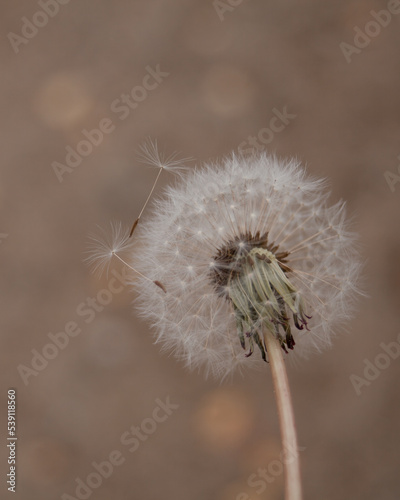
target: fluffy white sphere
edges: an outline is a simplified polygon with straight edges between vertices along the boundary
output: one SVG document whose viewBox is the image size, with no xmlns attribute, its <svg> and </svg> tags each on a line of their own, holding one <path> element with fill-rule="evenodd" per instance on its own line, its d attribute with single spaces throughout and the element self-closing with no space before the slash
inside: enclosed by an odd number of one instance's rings
<svg viewBox="0 0 400 500">
<path fill-rule="evenodd" d="M 343 201 L 329 207 L 324 181 L 309 178 L 296 160 L 284 161 L 262 154 L 246 158 L 233 156 L 215 164 L 207 164 L 182 176 L 176 185 L 168 188 L 163 198 L 155 203 L 152 215 L 139 224 L 135 237 L 136 243 L 133 253 L 134 267 L 149 279 L 162 283 L 167 293 L 146 279 L 135 277 L 134 285 L 138 292 L 137 306 L 144 317 L 150 321 L 156 332 L 156 338 L 167 350 L 172 351 L 191 368 L 205 367 L 207 373 L 223 377 L 238 368 L 262 363 L 263 340 L 261 330 L 274 328 L 284 350 L 295 348 L 287 356 L 299 355 L 305 356 L 312 351 L 318 351 L 330 345 L 332 336 L 342 322 L 349 317 L 357 292 L 356 283 L 360 267 L 358 256 L 354 249 L 354 235 L 348 231 Z"/>
</svg>

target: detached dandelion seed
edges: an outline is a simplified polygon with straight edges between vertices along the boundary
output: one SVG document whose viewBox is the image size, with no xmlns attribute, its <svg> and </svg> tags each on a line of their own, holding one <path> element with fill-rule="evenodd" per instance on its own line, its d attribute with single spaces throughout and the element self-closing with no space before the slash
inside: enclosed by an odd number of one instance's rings
<svg viewBox="0 0 400 500">
<path fill-rule="evenodd" d="M 179 174 L 187 168 L 183 166 L 186 161 L 191 161 L 191 158 L 187 158 L 179 159 L 177 153 L 166 156 L 159 152 L 157 142 L 149 139 L 140 148 L 138 156 L 141 161 L 149 166 L 154 167 L 159 169 L 159 171 L 148 196 L 137 218 L 134 222 L 129 233 L 129 237 L 132 236 L 149 201 L 152 195 L 163 170 L 172 171 Z"/>
<path fill-rule="evenodd" d="M 157 280 L 152 280 L 144 275 L 138 270 L 133 267 L 118 254 L 126 252 L 133 246 L 133 240 L 130 239 L 131 234 L 124 230 L 121 223 L 111 223 L 111 233 L 101 230 L 100 235 L 94 234 L 90 235 L 89 249 L 87 250 L 88 256 L 85 260 L 87 264 L 91 267 L 94 273 L 99 276 L 105 271 L 108 271 L 113 259 L 120 261 L 121 263 L 143 279 L 157 286 L 166 293 L 166 290 L 163 284 Z"/>
<path fill-rule="evenodd" d="M 191 369 L 204 368 L 206 373 L 223 379 L 237 370 L 260 366 L 269 360 L 276 391 L 284 449 L 297 449 L 297 440 L 284 361 L 284 357 L 303 356 L 330 346 L 333 335 L 351 314 L 353 305 L 358 294 L 357 281 L 360 269 L 359 257 L 354 248 L 355 236 L 349 231 L 343 201 L 329 207 L 325 181 L 307 177 L 304 169 L 296 160 L 282 161 L 265 153 L 248 157 L 231 157 L 190 171 L 157 202 L 150 217 L 136 229 L 134 240 L 140 242 L 140 248 L 132 252 L 133 267 L 144 277 L 135 278 L 134 285 L 138 292 L 137 307 L 142 316 L 150 321 L 156 332 L 157 341 L 166 349 L 173 352 Z M 299 459 L 286 465 L 286 499 L 301 500 Z M 145 153 L 162 171 L 163 167 L 156 148 L 146 146 Z M 154 288 L 154 281 L 162 283 L 166 289 Z"/>
</svg>

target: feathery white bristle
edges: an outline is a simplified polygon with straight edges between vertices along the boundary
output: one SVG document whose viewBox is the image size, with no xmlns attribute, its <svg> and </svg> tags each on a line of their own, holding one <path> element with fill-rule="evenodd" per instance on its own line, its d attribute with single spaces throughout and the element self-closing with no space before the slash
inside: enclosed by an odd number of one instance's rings
<svg viewBox="0 0 400 500">
<path fill-rule="evenodd" d="M 150 138 L 140 146 L 140 150 L 137 154 L 140 161 L 148 166 L 174 172 L 179 174 L 187 170 L 186 163 L 192 161 L 193 159 L 189 157 L 185 158 L 179 158 L 177 151 L 169 155 L 166 155 L 159 151 L 157 141 Z"/>
<path fill-rule="evenodd" d="M 123 227 L 120 222 L 110 222 L 111 231 L 107 231 L 99 227 L 98 233 L 89 235 L 89 243 L 87 251 L 88 257 L 84 260 L 91 268 L 94 273 L 99 276 L 105 271 L 108 271 L 111 261 L 115 255 L 131 248 L 133 244 L 133 240 L 129 239 L 129 230 Z"/>
</svg>

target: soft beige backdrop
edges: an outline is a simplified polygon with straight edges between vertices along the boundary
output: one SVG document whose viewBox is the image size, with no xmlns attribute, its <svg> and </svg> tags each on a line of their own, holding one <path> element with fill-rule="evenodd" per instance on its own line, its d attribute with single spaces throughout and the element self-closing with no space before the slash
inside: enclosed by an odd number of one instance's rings
<svg viewBox="0 0 400 500">
<path fill-rule="evenodd" d="M 330 178 L 332 200 L 347 199 L 366 264 L 364 286 L 370 297 L 361 301 L 358 313 L 330 351 L 290 369 L 302 458 L 305 499 L 332 499 L 395 500 L 399 498 L 399 397 L 400 356 L 357 395 L 349 376 L 362 376 L 366 360 L 373 361 L 382 351 L 379 343 L 395 341 L 399 334 L 400 244 L 399 226 L 400 182 L 390 189 L 384 173 L 397 174 L 399 162 L 400 15 L 382 16 L 385 27 L 367 26 L 375 35 L 370 42 L 360 34 L 357 43 L 367 45 L 346 59 L 339 44 L 352 43 L 358 26 L 363 32 L 375 12 L 396 5 L 396 1 L 233 1 L 219 2 L 220 16 L 213 0 L 64 1 L 48 21 L 38 12 L 43 10 L 35 0 L 2 3 L 0 20 L 2 77 L 0 221 L 1 288 L 1 435 L 6 434 L 6 388 L 16 387 L 18 402 L 17 498 L 25 500 L 54 500 L 67 494 L 76 499 L 76 478 L 96 480 L 92 463 L 107 460 L 116 449 L 124 461 L 86 498 L 107 499 L 277 500 L 283 498 L 279 462 L 279 430 L 270 373 L 253 373 L 225 384 L 204 380 L 202 374 L 188 373 L 173 358 L 160 354 L 147 327 L 132 313 L 132 295 L 127 289 L 113 295 L 112 302 L 92 316 L 78 316 L 77 307 L 108 286 L 108 279 L 95 279 L 83 262 L 88 233 L 114 219 L 130 225 L 143 204 L 156 172 L 137 162 L 136 150 L 147 136 L 156 137 L 166 153 L 177 150 L 199 162 L 225 155 L 269 125 L 275 109 L 295 115 L 266 147 L 281 156 L 297 155 L 314 175 Z M 83 139 L 82 130 L 96 129 L 103 118 L 111 120 L 114 127 L 82 162 L 58 181 L 51 163 L 65 162 L 66 146 L 74 147 Z M 33 348 L 40 352 L 50 342 L 48 334 L 63 331 L 68 322 L 75 322 L 82 331 L 41 370 L 23 382 L 17 366 L 30 366 Z M 167 76 L 122 120 L 115 101 L 148 79 L 144 77 L 158 66 Z M 142 424 L 151 432 L 132 453 L 119 439 L 126 431 Z M 151 420 L 154 409 L 168 398 L 177 408 L 155 429 Z M 248 486 L 247 479 L 268 465 L 275 473 L 272 482 Z M 22 36 L 23 17 L 45 26 L 29 32 L 25 43 L 9 33 Z M 6 442 L 3 438 L 1 498 L 6 498 Z M 159 189 L 169 180 L 165 175 Z"/>
</svg>

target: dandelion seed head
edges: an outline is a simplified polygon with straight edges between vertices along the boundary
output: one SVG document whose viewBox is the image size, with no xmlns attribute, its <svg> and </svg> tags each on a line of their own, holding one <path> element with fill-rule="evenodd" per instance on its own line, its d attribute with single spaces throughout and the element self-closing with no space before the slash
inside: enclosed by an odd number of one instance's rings
<svg viewBox="0 0 400 500">
<path fill-rule="evenodd" d="M 191 170 L 174 186 L 168 188 L 163 198 L 155 203 L 152 215 L 143 222 L 135 235 L 141 244 L 133 256 L 136 268 L 150 279 L 134 280 L 139 295 L 136 303 L 140 313 L 152 323 L 159 342 L 192 369 L 203 368 L 207 374 L 223 377 L 243 368 L 262 364 L 266 356 L 263 333 L 267 329 L 277 336 L 283 349 L 292 356 L 304 356 L 327 347 L 343 322 L 351 316 L 352 307 L 358 294 L 357 283 L 360 268 L 359 257 L 354 247 L 355 237 L 349 230 L 343 201 L 329 206 L 325 181 L 308 177 L 303 167 L 295 160 L 283 161 L 264 153 L 249 157 L 232 157 Z M 158 280 L 164 284 L 168 293 L 154 287 L 150 280 Z"/>
</svg>

